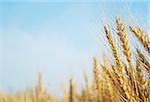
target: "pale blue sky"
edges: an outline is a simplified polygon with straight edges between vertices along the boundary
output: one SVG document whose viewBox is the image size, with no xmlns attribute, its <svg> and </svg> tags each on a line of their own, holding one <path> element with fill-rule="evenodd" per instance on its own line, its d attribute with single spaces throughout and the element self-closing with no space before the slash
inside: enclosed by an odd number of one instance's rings
<svg viewBox="0 0 150 102">
<path fill-rule="evenodd" d="M 121 16 L 127 24 L 130 17 L 127 7 L 128 5 L 134 15 L 138 21 L 141 26 L 148 25 L 148 20 L 149 4 L 148 0 L 144 0 L 144 2 L 129 2 L 126 4 L 123 0 L 107 0 L 110 2 L 100 2 L 100 0 L 84 0 L 80 1 L 62 0 L 64 1 L 58 0 L 53 1 L 45 0 L 4 0 L 0 0 L 0 42 L 1 40 L 0 47 L 0 88 L 6 91 L 15 90 L 20 90 L 27 86 L 31 87 L 35 84 L 37 76 L 37 72 L 40 71 L 43 73 L 45 86 L 50 90 L 56 94 L 54 95 L 59 95 L 60 89 L 61 81 L 67 82 L 71 76 L 78 81 L 80 88 L 82 83 L 83 78 L 83 69 L 85 69 L 90 76 L 92 71 L 91 65 L 93 56 L 101 56 L 100 52 L 101 53 L 106 52 L 105 45 L 98 39 L 97 35 L 99 34 L 97 30 L 97 25 L 93 22 L 97 22 L 97 24 L 101 25 L 101 18 L 108 22 L 112 23 L 112 18 L 118 15 Z M 122 1 L 118 2 L 115 1 Z"/>
</svg>

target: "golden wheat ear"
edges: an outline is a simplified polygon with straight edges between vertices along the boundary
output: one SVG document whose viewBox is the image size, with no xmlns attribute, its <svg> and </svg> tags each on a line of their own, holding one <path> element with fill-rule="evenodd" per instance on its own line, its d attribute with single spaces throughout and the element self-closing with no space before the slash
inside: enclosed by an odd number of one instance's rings
<svg viewBox="0 0 150 102">
<path fill-rule="evenodd" d="M 113 40 L 111 33 L 108 28 L 109 27 L 105 26 L 104 27 L 105 34 L 109 44 L 112 51 L 113 57 L 114 55 L 115 62 L 118 67 L 117 68 L 118 71 L 121 72 L 123 64 L 122 66 L 122 64 L 120 56 L 118 52 L 116 44 Z"/>
<path fill-rule="evenodd" d="M 144 47 L 148 52 L 150 55 L 150 41 L 147 34 L 144 33 L 140 27 L 137 27 L 136 29 L 131 26 L 129 26 L 130 31 L 131 31 L 142 44 Z"/>
<path fill-rule="evenodd" d="M 148 62 L 144 55 L 140 50 L 141 49 L 136 49 L 138 54 L 139 59 L 144 69 L 145 68 L 150 74 L 150 65 L 149 60 Z"/>
<path fill-rule="evenodd" d="M 142 72 L 140 64 L 141 64 L 140 61 L 139 56 L 136 61 L 136 69 L 135 73 L 136 83 L 136 97 L 137 99 L 143 101 L 141 102 L 145 102 L 144 98 L 144 94 L 141 92 L 144 90 L 143 87 L 146 81 L 145 81 L 143 72 Z"/>
<path fill-rule="evenodd" d="M 126 58 L 130 65 L 131 63 L 132 65 L 131 58 L 131 53 L 130 49 L 126 35 L 126 32 L 125 27 L 120 18 L 121 17 L 116 17 L 117 33 L 120 39 L 122 48 L 123 48 L 123 52 L 126 57 Z"/>
<path fill-rule="evenodd" d="M 100 80 L 99 78 L 101 77 L 99 77 L 100 73 L 98 68 L 98 64 L 96 58 L 93 58 L 93 72 L 94 78 L 96 89 L 97 90 L 99 90 Z"/>
</svg>

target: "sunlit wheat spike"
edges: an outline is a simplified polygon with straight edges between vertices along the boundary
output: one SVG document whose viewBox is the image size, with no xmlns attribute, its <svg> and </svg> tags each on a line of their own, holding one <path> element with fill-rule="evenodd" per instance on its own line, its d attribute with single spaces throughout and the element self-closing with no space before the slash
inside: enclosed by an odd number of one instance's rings
<svg viewBox="0 0 150 102">
<path fill-rule="evenodd" d="M 100 80 L 100 73 L 98 68 L 98 64 L 96 58 L 93 58 L 93 73 L 94 77 L 93 75 L 94 79 L 95 89 L 96 98 L 97 102 L 100 102 L 100 96 L 101 98 L 99 91 L 100 93 L 101 88 L 100 90 L 101 85 Z"/>
<path fill-rule="evenodd" d="M 145 34 L 140 27 L 137 27 L 135 30 L 133 27 L 129 26 L 130 31 L 132 32 L 143 45 L 150 55 L 150 41 L 148 37 L 149 36 Z"/>
<path fill-rule="evenodd" d="M 140 61 L 143 66 L 143 68 L 145 68 L 150 74 L 150 65 L 149 60 L 148 62 L 144 55 L 140 50 L 141 49 L 137 49 L 138 56 Z"/>
<path fill-rule="evenodd" d="M 137 99 L 143 102 L 146 102 L 146 98 L 143 92 L 144 92 L 144 90 L 145 82 L 146 82 L 144 78 L 144 75 L 141 69 L 140 65 L 140 63 L 141 65 L 140 60 L 138 56 L 136 63 L 136 80 L 137 84 L 136 82 L 137 87 L 136 85 L 137 88 L 136 93 L 137 91 L 136 95 L 137 93 Z M 145 89 L 145 91 L 147 95 L 147 91 Z"/>
<path fill-rule="evenodd" d="M 120 39 L 123 50 L 123 54 L 124 53 L 126 57 L 128 62 L 131 63 L 131 53 L 130 49 L 126 35 L 125 27 L 123 23 L 121 21 L 119 17 L 116 17 L 117 33 Z"/>
<path fill-rule="evenodd" d="M 99 76 L 100 74 L 98 67 L 98 66 L 97 62 L 95 58 L 93 58 L 93 71 L 94 79 L 96 87 L 96 90 L 99 90 L 100 80 L 99 78 L 101 77 Z"/>
<path fill-rule="evenodd" d="M 136 62 L 136 80 L 141 84 L 145 83 L 144 82 L 144 79 L 142 71 L 140 67 L 140 59 L 138 58 Z"/>
<path fill-rule="evenodd" d="M 117 64 L 119 72 L 120 71 L 122 70 L 122 66 L 121 59 L 117 50 L 117 48 L 115 42 L 113 40 L 111 33 L 106 25 L 105 27 L 104 25 L 104 29 L 106 36 L 107 39 L 111 48 L 113 55 L 115 59 L 115 63 Z"/>
<path fill-rule="evenodd" d="M 89 83 L 88 85 L 89 81 L 87 75 L 84 69 L 84 74 L 83 72 L 85 83 L 86 89 L 89 89 Z"/>
</svg>

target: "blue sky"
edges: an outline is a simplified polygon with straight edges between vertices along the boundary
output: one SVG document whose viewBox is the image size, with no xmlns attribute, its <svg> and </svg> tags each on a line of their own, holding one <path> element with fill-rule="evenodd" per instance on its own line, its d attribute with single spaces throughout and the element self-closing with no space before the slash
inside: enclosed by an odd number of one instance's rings
<svg viewBox="0 0 150 102">
<path fill-rule="evenodd" d="M 29 0 L 0 0 L 0 42 L 0 88 L 7 92 L 13 90 L 20 90 L 27 86 L 30 87 L 36 84 L 37 72 L 41 71 L 43 74 L 45 86 L 52 92 L 58 95 L 61 89 L 60 88 L 61 83 L 63 80 L 66 84 L 70 77 L 73 77 L 78 83 L 81 88 L 83 78 L 83 70 L 85 68 L 90 77 L 92 70 L 92 57 L 95 56 L 100 57 L 102 53 L 107 52 L 102 35 L 100 41 L 98 38 L 99 33 L 97 28 L 97 24 L 101 27 L 98 28 L 102 30 L 101 25 L 102 25 L 101 18 L 106 22 L 111 23 L 115 16 L 120 16 L 125 21 L 126 25 L 130 19 L 129 14 L 127 7 L 129 7 L 131 11 L 140 25 L 144 28 L 148 25 L 149 11 L 149 4 L 148 0 L 146 0 L 143 2 L 135 2 L 135 0 L 126 3 L 122 0 L 108 0 L 108 2 L 102 2 L 99 0 L 85 0 L 79 1 L 63 0 L 64 1 L 57 0 L 53 1 L 43 0 L 39 0 L 37 1 L 33 0 L 27 1 Z"/>
</svg>

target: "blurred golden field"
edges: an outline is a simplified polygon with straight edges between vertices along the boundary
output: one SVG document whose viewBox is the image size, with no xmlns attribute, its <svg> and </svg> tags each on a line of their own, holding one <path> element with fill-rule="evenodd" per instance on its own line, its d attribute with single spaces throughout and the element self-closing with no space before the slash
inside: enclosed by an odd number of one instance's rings
<svg viewBox="0 0 150 102">
<path fill-rule="evenodd" d="M 85 80 L 85 84 L 83 89 L 82 89 L 80 94 L 78 93 L 76 89 L 76 85 L 74 84 L 72 79 L 68 80 L 69 84 L 68 90 L 64 89 L 63 96 L 61 99 L 54 96 L 49 93 L 46 89 L 43 84 L 42 74 L 40 72 L 38 77 L 38 81 L 34 88 L 24 90 L 24 91 L 18 93 L 14 93 L 6 94 L 2 92 L 0 92 L 0 102 L 150 102 L 150 63 L 149 59 L 150 51 L 150 41 L 148 36 L 136 23 L 135 26 L 125 25 L 119 17 L 116 17 L 115 25 L 112 26 L 115 27 L 115 33 L 118 37 L 119 40 L 116 42 L 114 39 L 114 34 L 111 30 L 109 26 L 104 24 L 104 28 L 103 31 L 104 31 L 107 42 L 104 42 L 109 46 L 111 50 L 109 51 L 112 55 L 113 56 L 113 60 L 109 60 L 111 56 L 102 56 L 103 58 L 103 62 L 99 62 L 94 56 L 93 60 L 93 70 L 90 70 L 93 72 L 92 81 L 90 81 L 85 72 L 83 76 Z M 127 31 L 129 31 L 136 40 L 136 45 L 132 46 L 131 47 L 129 43 L 133 41 L 128 40 L 127 35 Z M 132 47 L 134 47 L 135 51 L 131 51 Z M 120 44 L 120 48 L 116 45 L 119 43 Z M 118 49 L 121 49 L 121 53 L 120 50 Z"/>
</svg>

